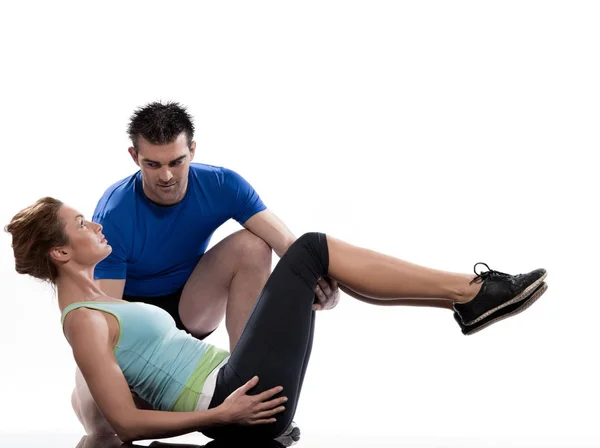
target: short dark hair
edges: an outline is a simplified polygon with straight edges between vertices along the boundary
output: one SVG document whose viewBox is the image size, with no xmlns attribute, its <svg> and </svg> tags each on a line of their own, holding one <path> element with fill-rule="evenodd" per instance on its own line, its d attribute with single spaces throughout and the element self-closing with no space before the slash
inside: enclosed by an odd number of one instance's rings
<svg viewBox="0 0 600 448">
<path fill-rule="evenodd" d="M 153 144 L 167 144 L 172 142 L 183 132 L 187 135 L 188 147 L 193 140 L 194 130 L 193 120 L 191 116 L 187 111 L 185 107 L 176 102 L 152 102 L 136 110 L 131 117 L 128 127 L 128 134 L 137 152 L 137 141 L 140 136 L 146 140 Z"/>
</svg>

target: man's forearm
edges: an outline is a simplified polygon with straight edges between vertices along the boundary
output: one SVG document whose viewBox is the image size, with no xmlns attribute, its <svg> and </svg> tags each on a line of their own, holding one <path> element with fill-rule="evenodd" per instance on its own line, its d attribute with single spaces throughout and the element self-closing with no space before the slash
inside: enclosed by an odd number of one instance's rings
<svg viewBox="0 0 600 448">
<path fill-rule="evenodd" d="M 269 210 L 265 210 L 256 214 L 247 220 L 244 224 L 245 228 L 266 242 L 281 259 L 289 247 L 296 239 L 294 235 L 282 221 Z"/>
<path fill-rule="evenodd" d="M 277 244 L 273 245 L 277 247 L 271 247 L 280 259 L 294 242 L 296 238 L 292 236 L 287 239 L 282 240 L 282 241 Z"/>
</svg>

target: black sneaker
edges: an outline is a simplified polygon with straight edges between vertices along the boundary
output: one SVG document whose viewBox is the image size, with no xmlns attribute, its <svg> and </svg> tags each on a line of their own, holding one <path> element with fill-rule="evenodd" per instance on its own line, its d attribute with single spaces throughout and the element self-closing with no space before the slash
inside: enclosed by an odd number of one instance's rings
<svg viewBox="0 0 600 448">
<path fill-rule="evenodd" d="M 463 325 L 471 326 L 481 321 L 501 309 L 526 299 L 543 281 L 547 275 L 546 269 L 537 269 L 526 274 L 512 275 L 492 270 L 484 263 L 476 263 L 473 270 L 477 276 L 470 282 L 483 281 L 481 289 L 474 299 L 466 303 L 457 303 L 453 306 Z M 478 274 L 476 268 L 478 264 L 483 264 L 489 270 Z"/>
<path fill-rule="evenodd" d="M 546 283 L 542 282 L 531 294 L 523 300 L 507 306 L 470 326 L 467 326 L 462 323 L 459 315 L 455 311 L 454 317 L 464 335 L 471 335 L 486 328 L 491 325 L 509 317 L 519 314 L 529 308 L 546 291 L 548 287 Z"/>
</svg>

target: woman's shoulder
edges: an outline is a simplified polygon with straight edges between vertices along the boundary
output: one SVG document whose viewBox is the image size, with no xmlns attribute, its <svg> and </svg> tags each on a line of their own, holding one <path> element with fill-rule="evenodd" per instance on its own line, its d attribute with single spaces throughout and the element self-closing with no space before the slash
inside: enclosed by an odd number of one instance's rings
<svg viewBox="0 0 600 448">
<path fill-rule="evenodd" d="M 79 339 L 79 340 L 95 336 L 104 329 L 108 327 L 106 320 L 102 315 L 101 311 L 95 309 L 91 309 L 84 306 L 74 307 L 66 312 L 63 318 L 63 330 L 68 341 L 72 344 L 75 338 Z"/>
<path fill-rule="evenodd" d="M 116 299 L 107 299 L 102 302 L 96 302 L 92 301 L 75 303 L 68 306 L 63 310 L 62 317 L 63 332 L 71 345 L 75 342 L 86 344 L 95 344 L 114 339 L 112 330 L 106 315 L 105 306 L 129 303 L 125 301 Z"/>
</svg>

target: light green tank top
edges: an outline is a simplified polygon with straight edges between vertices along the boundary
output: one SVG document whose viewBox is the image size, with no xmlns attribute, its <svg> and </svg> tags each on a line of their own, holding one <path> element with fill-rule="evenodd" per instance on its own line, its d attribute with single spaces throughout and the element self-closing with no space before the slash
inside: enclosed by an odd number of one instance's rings
<svg viewBox="0 0 600 448">
<path fill-rule="evenodd" d="M 71 303 L 62 313 L 60 322 L 64 325 L 65 318 L 70 311 L 82 307 L 104 311 L 115 316 L 120 326 L 120 334 L 114 350 L 117 361 L 129 385 L 134 392 L 153 406 L 155 410 L 172 411 L 194 411 L 206 379 L 230 354 L 226 351 L 199 340 L 184 331 L 178 329 L 171 315 L 157 306 L 139 302 L 90 302 Z"/>
</svg>

